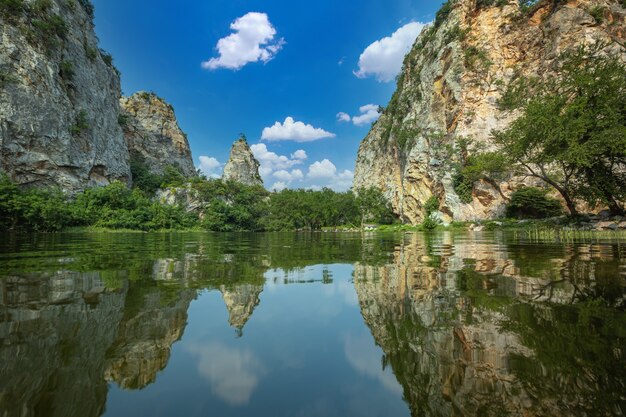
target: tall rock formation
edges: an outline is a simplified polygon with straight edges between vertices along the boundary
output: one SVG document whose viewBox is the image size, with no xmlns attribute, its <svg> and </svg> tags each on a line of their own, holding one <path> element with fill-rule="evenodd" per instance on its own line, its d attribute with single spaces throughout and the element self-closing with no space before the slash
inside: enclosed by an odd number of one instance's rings
<svg viewBox="0 0 626 417">
<path fill-rule="evenodd" d="M 196 172 L 186 134 L 180 128 L 176 119 L 173 107 L 161 98 L 152 93 L 138 92 L 129 97 L 121 98 L 121 121 L 123 125 L 124 135 L 132 158 L 138 158 L 146 164 L 150 171 L 156 174 L 162 174 L 166 167 L 171 166 L 180 170 L 185 177 L 195 177 Z"/>
<path fill-rule="evenodd" d="M 247 185 L 258 185 L 262 186 L 263 182 L 259 174 L 259 163 L 255 158 L 247 142 L 246 138 L 242 135 L 232 146 L 229 160 L 224 169 L 223 180 L 232 180 Z"/>
<path fill-rule="evenodd" d="M 355 171 L 354 188 L 373 187 L 381 189 L 391 202 L 396 213 L 406 222 L 417 223 L 423 219 L 425 202 L 434 195 L 439 201 L 443 219 L 468 220 L 490 218 L 502 213 L 508 197 L 521 183 L 521 178 L 510 178 L 500 183 L 482 181 L 474 184 L 470 203 L 464 203 L 454 189 L 455 165 L 462 152 L 462 140 L 470 140 L 489 149 L 491 130 L 505 128 L 514 120 L 515 114 L 502 112 L 496 103 L 512 80 L 519 76 L 555 76 L 555 65 L 560 54 L 583 44 L 605 43 L 607 49 L 621 53 L 626 60 L 626 11 L 623 3 L 613 0 L 540 1 L 523 14 L 518 1 L 510 0 L 505 2 L 466 0 L 450 0 L 444 6 L 433 24 L 424 30 L 405 59 L 395 93 L 383 114 L 360 145 Z"/>
<path fill-rule="evenodd" d="M 129 155 L 118 120 L 120 91 L 120 79 L 109 55 L 99 50 L 93 23 L 93 7 L 88 0 L 73 1 L 51 0 L 47 2 L 0 2 L 0 169 L 20 184 L 36 186 L 57 185 L 69 191 L 76 191 L 90 186 L 106 184 L 113 180 L 129 181 L 130 177 Z"/>
</svg>

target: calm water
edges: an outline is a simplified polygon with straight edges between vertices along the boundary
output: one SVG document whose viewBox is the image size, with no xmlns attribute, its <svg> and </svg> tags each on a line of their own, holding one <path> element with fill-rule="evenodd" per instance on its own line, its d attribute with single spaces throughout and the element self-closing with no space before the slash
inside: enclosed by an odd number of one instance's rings
<svg viewBox="0 0 626 417">
<path fill-rule="evenodd" d="M 622 416 L 626 411 L 626 244 L 530 242 L 502 234 L 313 235 L 307 234 L 65 234 L 29 237 L 0 237 L 0 417 L 45 416 L 220 416 Z"/>
</svg>

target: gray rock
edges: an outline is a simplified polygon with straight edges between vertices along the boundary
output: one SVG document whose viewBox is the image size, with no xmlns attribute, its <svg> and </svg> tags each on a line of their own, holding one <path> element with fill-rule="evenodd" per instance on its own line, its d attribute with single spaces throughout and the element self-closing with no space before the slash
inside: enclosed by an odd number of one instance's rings
<svg viewBox="0 0 626 417">
<path fill-rule="evenodd" d="M 99 51 L 92 19 L 78 2 L 52 0 L 50 9 L 44 12 L 41 19 L 57 14 L 67 25 L 67 34 L 60 36 L 42 34 L 32 25 L 33 17 L 20 12 L 10 18 L 0 15 L 0 122 L 0 170 L 8 174 L 17 183 L 30 186 L 58 186 L 70 192 L 75 192 L 90 186 L 103 185 L 115 180 L 130 181 L 129 156 L 121 128 L 118 123 L 120 88 L 119 74 L 110 62 L 109 57 Z"/>
<path fill-rule="evenodd" d="M 258 185 L 262 186 L 263 182 L 259 174 L 259 163 L 255 158 L 246 140 L 242 135 L 232 146 L 229 160 L 224 168 L 223 179 L 227 181 L 230 180 L 249 185 Z"/>
<path fill-rule="evenodd" d="M 185 177 L 189 178 L 197 175 L 186 134 L 180 128 L 176 119 L 173 107 L 161 98 L 152 93 L 138 92 L 129 97 L 121 98 L 120 105 L 125 137 L 131 156 L 140 158 L 154 174 L 162 174 L 166 167 L 170 166 L 180 170 Z"/>
</svg>

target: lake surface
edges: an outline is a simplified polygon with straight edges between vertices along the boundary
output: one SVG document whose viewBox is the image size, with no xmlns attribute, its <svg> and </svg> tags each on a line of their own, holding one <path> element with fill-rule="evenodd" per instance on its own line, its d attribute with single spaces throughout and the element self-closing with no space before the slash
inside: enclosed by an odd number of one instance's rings
<svg viewBox="0 0 626 417">
<path fill-rule="evenodd" d="M 117 234 L 82 233 L 0 238 L 0 417 L 52 416 L 77 417 L 108 416 L 496 416 L 623 416 L 626 412 L 626 242 L 539 242 L 501 233 L 442 233 L 428 234 Z"/>
</svg>

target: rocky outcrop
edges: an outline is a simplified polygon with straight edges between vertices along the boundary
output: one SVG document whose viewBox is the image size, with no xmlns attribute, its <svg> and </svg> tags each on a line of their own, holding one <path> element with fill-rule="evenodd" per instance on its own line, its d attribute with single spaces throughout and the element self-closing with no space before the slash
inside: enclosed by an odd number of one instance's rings
<svg viewBox="0 0 626 417">
<path fill-rule="evenodd" d="M 224 168 L 223 179 L 227 181 L 232 180 L 243 184 L 252 186 L 257 185 L 262 186 L 263 182 L 259 174 L 259 163 L 255 158 L 247 142 L 246 138 L 242 136 L 232 146 L 229 160 Z"/>
<path fill-rule="evenodd" d="M 186 134 L 180 128 L 176 119 L 173 107 L 161 98 L 152 93 L 138 92 L 129 97 L 121 98 L 121 121 L 123 126 L 125 138 L 132 158 L 137 158 L 146 165 L 151 172 L 157 174 L 162 174 L 167 166 L 177 168 L 186 178 L 195 176 L 196 172 Z"/>
<path fill-rule="evenodd" d="M 51 0 L 47 2 L 3 2 L 0 6 L 0 169 L 18 183 L 31 186 L 58 186 L 72 192 L 91 186 L 108 184 L 112 180 L 128 181 L 130 177 L 129 154 L 118 122 L 120 90 L 120 79 L 109 55 L 99 50 L 92 20 L 93 8 L 88 0 L 75 1 Z"/>
<path fill-rule="evenodd" d="M 397 90 L 383 114 L 360 145 L 355 172 L 354 189 L 374 187 L 381 189 L 391 202 L 395 212 L 406 222 L 417 223 L 423 219 L 425 202 L 434 195 L 439 200 L 441 216 L 445 220 L 473 220 L 491 218 L 500 215 L 511 192 L 521 185 L 524 179 L 510 177 L 502 182 L 475 182 L 471 195 L 471 202 L 463 202 L 454 188 L 455 166 L 463 152 L 461 143 L 468 140 L 489 150 L 491 131 L 507 127 L 517 115 L 503 112 L 498 108 L 497 101 L 513 79 L 519 75 L 553 77 L 557 57 L 563 52 L 583 44 L 604 43 L 609 49 L 621 51 L 625 57 L 626 13 L 622 3 L 612 0 L 541 1 L 526 15 L 521 12 L 517 1 L 493 2 L 470 0 L 450 0 L 448 13 L 442 12 L 434 24 L 424 30 L 405 59 Z"/>
</svg>

